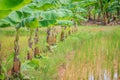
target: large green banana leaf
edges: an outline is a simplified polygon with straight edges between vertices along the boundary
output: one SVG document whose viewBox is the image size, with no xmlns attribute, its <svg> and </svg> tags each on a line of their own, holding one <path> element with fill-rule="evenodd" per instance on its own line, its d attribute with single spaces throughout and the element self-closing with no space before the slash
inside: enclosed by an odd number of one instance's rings
<svg viewBox="0 0 120 80">
<path fill-rule="evenodd" d="M 12 10 L 0 10 L 0 19 L 1 19 L 7 16 L 11 11 Z"/>
<path fill-rule="evenodd" d="M 31 28 L 35 28 L 39 27 L 39 20 L 38 19 L 34 17 L 31 17 L 26 19 L 26 24 L 25 22 L 26 26 L 26 27 Z"/>
<path fill-rule="evenodd" d="M 4 19 L 7 20 L 7 25 L 8 23 L 12 26 L 18 24 L 20 24 L 17 26 L 23 26 L 27 25 L 28 27 L 33 28 L 37 26 L 38 28 L 38 20 L 36 22 L 36 19 L 41 19 L 40 20 L 40 26 L 50 26 L 56 23 L 56 20 L 61 18 L 63 19 L 67 19 L 67 17 L 71 17 L 72 15 L 72 11 L 71 11 L 67 9 L 60 9 L 54 10 L 44 11 L 40 11 L 32 6 L 30 6 L 35 4 L 32 4 L 34 3 L 30 4 L 26 6 L 18 11 L 15 11 L 13 12 Z M 47 3 L 52 3 L 52 4 L 56 3 L 57 5 L 57 2 L 55 2 L 56 0 L 45 0 L 47 1 L 39 0 L 41 1 L 37 0 L 36 1 L 43 3 L 45 5 Z M 53 3 L 51 2 L 54 2 L 54 3 Z M 4 24 L 6 24 L 5 22 Z"/>
<path fill-rule="evenodd" d="M 21 23 L 21 22 L 25 17 L 24 18 L 24 13 L 20 11 L 15 11 L 13 12 L 6 17 L 7 18 L 1 19 L 5 21 L 5 23 L 3 24 L 9 23 L 10 26 L 15 26 L 17 24 Z"/>
<path fill-rule="evenodd" d="M 55 25 L 57 21 L 55 20 L 41 20 L 39 21 L 40 27 L 47 27 Z"/>
<path fill-rule="evenodd" d="M 21 4 L 24 0 L 0 0 L 0 10 L 9 10 Z"/>
<path fill-rule="evenodd" d="M 72 26 L 73 25 L 73 21 L 67 20 L 57 20 L 57 24 L 63 26 Z"/>
<path fill-rule="evenodd" d="M 6 21 L 8 20 L 2 19 L 0 21 L 0 27 L 6 27 L 10 26 L 9 22 Z"/>
<path fill-rule="evenodd" d="M 31 7 L 26 6 L 25 7 L 17 11 L 14 11 L 9 14 L 6 18 L 0 20 L 2 21 L 1 24 L 8 24 L 8 22 L 10 26 L 14 26 L 19 23 L 24 22 L 25 22 L 26 19 L 24 18 L 27 18 L 31 16 L 34 12 L 33 9 L 29 8 Z M 1 27 L 3 26 L 1 25 L 0 25 Z M 3 23 L 3 21 L 4 21 L 4 22 Z"/>
<path fill-rule="evenodd" d="M 55 13 L 58 13 L 54 10 L 48 10 L 50 11 L 45 11 L 41 12 L 40 17 L 43 19 L 51 20 L 52 19 L 57 19 L 58 15 Z"/>
<path fill-rule="evenodd" d="M 60 1 L 58 0 L 37 0 L 33 1 L 38 3 L 32 6 L 34 6 L 33 9 L 35 6 L 36 9 L 41 10 L 47 10 L 51 8 L 54 8 L 59 7 L 60 3 Z"/>
<path fill-rule="evenodd" d="M 17 10 L 21 8 L 25 5 L 31 2 L 33 0 L 0 0 L 0 19 L 5 18 L 8 14 L 14 10 Z"/>
<path fill-rule="evenodd" d="M 67 5 L 71 3 L 73 1 L 71 0 L 60 0 L 61 4 L 65 4 L 63 5 L 67 4 Z"/>
<path fill-rule="evenodd" d="M 72 11 L 68 9 L 60 9 L 56 10 L 59 21 L 60 19 L 64 20 L 62 19 L 69 19 L 67 20 L 71 19 L 71 18 L 73 15 Z"/>
<path fill-rule="evenodd" d="M 87 21 L 87 19 L 82 16 L 78 14 L 75 15 L 75 20 L 80 21 Z"/>
</svg>

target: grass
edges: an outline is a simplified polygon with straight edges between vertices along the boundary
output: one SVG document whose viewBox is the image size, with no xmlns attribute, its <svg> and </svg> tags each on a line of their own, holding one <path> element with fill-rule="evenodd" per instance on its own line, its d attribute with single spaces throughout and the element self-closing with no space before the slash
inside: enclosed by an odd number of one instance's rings
<svg viewBox="0 0 120 80">
<path fill-rule="evenodd" d="M 65 75 L 63 78 L 63 80 L 89 80 L 93 76 L 95 80 L 100 80 L 101 77 L 104 78 L 105 71 L 107 71 L 106 76 L 110 76 L 108 77 L 113 80 L 114 76 L 115 73 L 120 74 L 120 67 L 119 69 L 120 63 L 120 39 L 119 41 L 120 37 L 120 28 L 118 28 L 116 29 L 111 31 L 107 30 L 101 32 L 101 31 L 96 34 L 91 36 L 91 38 L 84 41 L 81 45 L 81 46 L 77 52 L 74 58 L 70 64 L 70 66 L 68 66 L 66 70 Z"/>
<path fill-rule="evenodd" d="M 83 79 L 87 80 L 89 74 L 87 73 L 94 74 L 96 78 L 99 75 L 94 72 L 98 72 L 98 73 L 102 72 L 100 71 L 105 69 L 106 70 L 111 74 L 113 75 L 114 70 L 114 66 L 113 63 L 117 64 L 115 65 L 120 65 L 120 63 L 118 64 L 117 62 L 119 58 L 118 55 L 120 55 L 120 40 L 119 42 L 120 36 L 120 28 L 118 27 L 80 27 L 78 32 L 71 35 L 63 42 L 59 42 L 58 40 L 57 47 L 58 48 L 55 48 L 53 53 L 46 51 L 46 33 L 44 29 L 39 31 L 39 39 L 40 37 L 39 45 L 43 58 L 39 59 L 34 59 L 31 61 L 26 61 L 26 59 L 28 44 L 27 40 L 28 40 L 29 31 L 26 29 L 21 29 L 20 32 L 20 42 L 19 40 L 20 46 L 20 59 L 22 62 L 22 66 L 21 70 L 23 74 L 27 77 L 31 78 L 33 80 L 59 80 L 59 69 L 60 65 L 65 64 L 65 65 L 68 64 L 68 60 L 66 60 L 66 55 L 71 55 L 69 54 L 73 51 L 75 52 L 74 57 L 70 62 L 65 71 L 65 73 L 63 77 L 64 80 L 83 80 Z M 2 58 L 5 64 L 6 59 L 8 59 L 10 55 L 12 55 L 14 52 L 14 44 L 13 44 L 15 33 L 15 29 L 13 28 L 6 28 L 4 29 L 0 29 L 0 41 L 2 44 L 2 50 L 0 54 L 0 56 L 2 52 Z M 8 62 L 7 61 L 7 65 L 11 65 L 11 66 L 7 67 L 7 69 L 10 69 L 12 66 L 12 59 Z M 38 67 L 37 68 L 36 70 L 31 68 L 30 66 L 34 67 Z M 58 39 L 59 41 L 59 36 Z M 29 66 L 28 64 L 29 62 Z"/>
</svg>

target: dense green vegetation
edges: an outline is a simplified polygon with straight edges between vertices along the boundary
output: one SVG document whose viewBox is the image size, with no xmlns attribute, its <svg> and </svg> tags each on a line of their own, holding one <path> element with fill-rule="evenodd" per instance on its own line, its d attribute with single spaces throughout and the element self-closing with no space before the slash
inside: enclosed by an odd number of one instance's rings
<svg viewBox="0 0 120 80">
<path fill-rule="evenodd" d="M 83 38 L 83 41 L 92 37 L 96 36 L 99 31 L 97 32 L 93 31 L 93 35 L 89 31 L 85 31 L 85 35 L 80 31 L 78 26 L 82 24 L 93 23 L 97 25 L 119 25 L 120 23 L 120 1 L 118 0 L 0 0 L 0 39 L 0 79 L 4 80 L 5 79 L 20 79 L 20 80 L 26 77 L 26 76 L 22 76 L 29 73 L 31 74 L 27 76 L 33 75 L 28 71 L 33 70 L 33 71 L 37 70 L 35 74 L 38 75 L 42 74 L 41 75 L 39 79 L 43 80 L 47 80 L 49 79 L 53 80 L 54 76 L 53 75 L 57 70 L 59 66 L 58 64 L 62 64 L 65 60 L 63 59 L 66 54 L 73 50 L 76 51 L 81 43 L 81 42 Z M 115 34 L 111 32 L 111 34 L 106 34 L 109 39 L 109 35 L 114 38 L 116 39 L 116 37 L 111 36 Z M 114 40 L 113 41 L 111 40 L 110 44 L 105 44 L 109 46 L 111 51 L 112 47 L 110 47 L 110 46 Z M 6 65 L 10 62 L 10 66 L 6 68 Z M 96 37 L 98 41 L 101 40 L 101 39 L 102 38 Z M 75 39 L 79 38 L 79 40 L 74 40 L 74 36 L 76 38 Z M 38 70 L 41 74 L 36 74 Z M 119 41 L 114 43 L 117 44 L 119 45 Z M 82 48 L 86 49 L 91 46 L 86 47 Z M 108 32 L 111 28 L 107 28 Z M 90 45 L 93 46 L 96 48 L 96 45 Z M 117 41 L 120 38 L 118 37 L 117 36 Z M 116 32 L 115 36 L 119 33 Z M 57 79 L 56 76 L 55 74 L 55 79 Z M 37 76 L 36 77 L 35 75 L 36 79 L 38 79 Z M 100 45 L 98 44 L 98 46 L 102 46 Z M 67 52 L 67 48 L 69 48 L 68 50 Z M 32 78 L 32 76 L 28 78 Z M 92 51 L 91 49 L 89 52 Z M 79 55 L 82 57 L 84 56 Z M 103 36 L 105 35 L 100 35 Z M 109 60 L 112 61 L 114 60 Z"/>
</svg>

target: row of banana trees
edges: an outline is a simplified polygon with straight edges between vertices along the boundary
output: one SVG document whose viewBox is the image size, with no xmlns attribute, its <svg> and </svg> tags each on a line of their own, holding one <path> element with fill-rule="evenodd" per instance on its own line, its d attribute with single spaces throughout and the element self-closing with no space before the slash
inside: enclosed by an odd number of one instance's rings
<svg viewBox="0 0 120 80">
<path fill-rule="evenodd" d="M 101 22 L 103 23 L 101 24 L 107 25 L 105 24 L 109 24 L 109 23 L 114 21 L 117 22 L 120 20 L 120 0 L 83 0 L 85 1 L 81 0 L 82 1 L 78 4 L 83 4 L 79 6 L 86 8 L 85 9 L 87 10 L 86 15 L 88 16 L 85 16 L 89 19 L 87 20 L 95 20 Z"/>
<path fill-rule="evenodd" d="M 38 35 L 39 36 L 38 32 L 40 27 L 48 27 L 47 32 L 47 38 L 46 40 L 48 44 L 48 46 L 47 46 L 50 51 L 52 51 L 51 46 L 55 44 L 56 40 L 56 34 L 54 34 L 54 26 L 58 25 L 62 26 L 61 38 L 61 41 L 65 41 L 63 40 L 68 36 L 65 34 L 71 34 L 71 26 L 75 25 L 75 30 L 77 30 L 77 23 L 79 20 L 83 20 L 84 18 L 81 17 L 77 12 L 77 10 L 73 10 L 68 8 L 69 6 L 69 4 L 76 4 L 74 8 L 76 7 L 80 7 L 75 3 L 78 3 L 79 0 L 65 0 L 67 1 L 61 0 L 45 0 L 47 1 L 41 0 L 5 0 L 1 0 L 0 3 L 0 27 L 13 26 L 15 26 L 16 30 L 16 34 L 14 42 L 14 56 L 13 67 L 11 70 L 12 75 L 17 76 L 21 75 L 20 74 L 21 60 L 20 62 L 19 55 L 20 54 L 19 47 L 20 49 L 19 42 L 19 32 L 21 27 L 26 27 L 29 29 L 29 33 L 28 46 L 29 48 L 26 55 L 28 60 L 31 60 L 32 58 L 37 56 L 40 55 L 39 44 L 38 46 L 39 39 Z M 3 68 L 0 68 L 0 75 L 4 75 L 3 74 L 1 69 Z M 34 37 L 33 38 L 33 33 L 35 33 Z M 1 67 L 2 67 L 1 63 L 0 66 Z M 32 46 L 34 45 L 35 47 Z"/>
<path fill-rule="evenodd" d="M 120 19 L 120 0 L 78 0 L 80 1 L 67 5 L 69 6 L 62 6 L 65 8 L 70 9 L 73 13 L 80 14 L 82 15 L 76 15 L 73 17 L 81 17 L 81 19 L 83 18 L 84 20 L 84 18 L 89 21 L 92 20 L 100 22 L 104 25 L 111 23 L 109 22 L 114 22 L 118 23 Z M 80 21 L 78 18 L 79 22 L 80 22 Z"/>
<path fill-rule="evenodd" d="M 120 0 L 69 0 L 63 1 L 65 0 L 59 0 L 61 1 L 57 0 L 59 1 L 55 1 L 51 4 L 55 5 L 53 4 L 56 2 L 58 3 L 56 7 L 54 8 L 58 8 L 61 7 L 61 5 L 58 4 L 61 3 L 62 3 L 62 7 L 62 8 L 66 8 L 72 10 L 72 12 L 77 13 L 82 15 L 80 17 L 79 15 L 80 18 L 82 16 L 88 19 L 89 20 L 93 19 L 99 21 L 104 22 L 102 23 L 107 24 L 111 22 L 111 21 L 115 21 L 115 20 L 117 21 L 120 17 Z M 33 0 L 26 0 L 28 1 L 22 0 L 17 1 L 17 4 L 16 1 L 16 0 L 10 2 L 10 1 L 5 0 L 3 1 L 1 0 L 0 11 L 1 9 L 0 14 L 0 18 L 2 18 L 8 15 L 11 11 L 16 10 L 17 10 L 22 7 L 26 4 L 30 3 Z M 48 9 L 45 7 L 43 6 L 44 8 L 39 8 L 39 10 L 44 9 L 45 11 L 45 8 Z M 52 6 L 47 4 L 46 3 L 47 7 Z M 72 1 L 75 3 L 70 3 L 69 5 L 69 1 L 70 2 Z M 39 0 L 36 0 L 36 2 L 39 2 Z M 40 6 L 42 4 L 41 2 Z M 35 5 L 34 3 L 33 6 Z M 77 17 L 79 16 L 76 15 Z M 14 2 L 15 4 L 13 4 Z M 67 7 L 66 5 L 67 3 Z M 38 5 L 37 7 L 39 7 Z M 74 2 L 75 1 L 77 2 Z"/>
</svg>

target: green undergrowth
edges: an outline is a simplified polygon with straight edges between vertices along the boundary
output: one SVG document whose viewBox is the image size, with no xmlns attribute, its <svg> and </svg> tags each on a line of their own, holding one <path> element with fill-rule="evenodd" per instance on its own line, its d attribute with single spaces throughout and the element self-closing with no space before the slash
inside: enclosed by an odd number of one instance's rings
<svg viewBox="0 0 120 80">
<path fill-rule="evenodd" d="M 101 31 L 96 32 L 84 31 L 81 30 L 79 31 L 78 32 L 71 35 L 63 42 L 59 42 L 58 41 L 57 46 L 52 53 L 48 52 L 44 54 L 41 55 L 42 58 L 38 59 L 34 59 L 31 61 L 25 61 L 23 64 L 24 68 L 21 69 L 23 69 L 22 71 L 25 75 L 33 80 L 58 80 L 58 70 L 61 64 L 67 64 L 66 55 L 69 55 L 70 53 L 70 52 L 74 51 L 76 55 L 77 53 L 77 51 L 82 47 L 84 47 L 84 49 L 88 49 L 89 45 L 83 46 L 81 45 L 85 42 L 87 42 L 88 45 L 89 43 L 88 41 L 94 38 L 100 39 L 103 35 L 110 35 L 112 34 L 111 31 L 103 32 L 105 31 L 101 32 Z M 26 69 L 24 65 L 35 66 L 33 67 L 32 67 L 28 69 Z M 93 59 L 91 53 L 91 57 L 89 56 L 88 56 L 89 58 L 87 59 Z M 94 39 L 91 44 L 95 44 Z M 36 65 L 33 64 L 38 64 Z M 82 56 L 81 57 L 82 59 Z"/>
<path fill-rule="evenodd" d="M 109 37 L 109 35 L 113 35 L 112 36 L 115 40 L 119 39 L 117 38 L 119 35 L 119 28 L 117 28 L 111 32 L 111 30 L 107 30 L 108 28 L 107 29 L 102 31 L 98 29 L 102 29 L 99 27 L 80 27 L 78 32 L 74 33 L 69 36 L 68 36 L 66 40 L 62 42 L 59 41 L 60 33 L 57 38 L 58 38 L 57 45 L 53 46 L 54 47 L 55 47 L 53 52 L 51 52 L 47 51 L 46 44 L 46 33 L 44 29 L 44 31 L 40 30 L 39 33 L 39 39 L 40 39 L 39 43 L 39 47 L 41 51 L 41 55 L 36 58 L 35 58 L 31 60 L 26 60 L 27 52 L 27 48 L 28 46 L 27 41 L 29 33 L 29 31 L 22 29 L 24 30 L 20 30 L 20 54 L 19 56 L 22 63 L 21 68 L 21 72 L 23 76 L 24 79 L 37 80 L 58 80 L 58 73 L 60 65 L 65 64 L 67 64 L 66 55 L 69 55 L 73 50 L 75 53 L 74 59 L 77 55 L 78 52 L 80 48 L 84 47 L 85 51 L 90 52 L 87 49 L 90 47 L 96 46 L 94 45 L 89 46 L 89 44 L 99 44 L 99 38 L 100 40 L 101 36 L 105 36 L 104 35 Z M 3 31 L 2 34 L 4 34 L 6 36 L 10 36 L 10 38 L 12 42 L 15 39 L 11 39 L 11 38 L 15 38 L 13 36 L 15 35 L 15 31 L 11 31 L 11 34 L 9 34 L 9 30 L 7 31 L 5 31 L 1 30 Z M 8 60 L 7 65 L 10 65 L 8 69 L 10 69 L 11 66 L 12 68 L 12 61 L 11 57 L 13 56 L 12 54 L 10 58 L 7 58 L 11 60 Z M 90 57 L 89 55 L 88 61 L 90 59 L 92 59 L 92 53 Z M 93 40 L 96 39 L 98 39 L 98 41 L 97 43 Z M 14 46 L 12 43 L 12 47 L 10 43 L 11 48 L 12 48 L 13 50 Z M 9 56 L 11 53 L 7 52 Z M 82 55 L 80 60 L 82 60 Z M 113 40 L 113 44 L 115 43 Z M 12 52 L 13 55 L 13 52 L 13 51 L 10 52 Z M 85 44 L 84 46 L 82 45 Z M 113 47 L 115 46 L 110 46 Z M 116 31 L 117 29 L 117 33 Z M 3 39 L 5 39 L 4 37 Z"/>
</svg>

